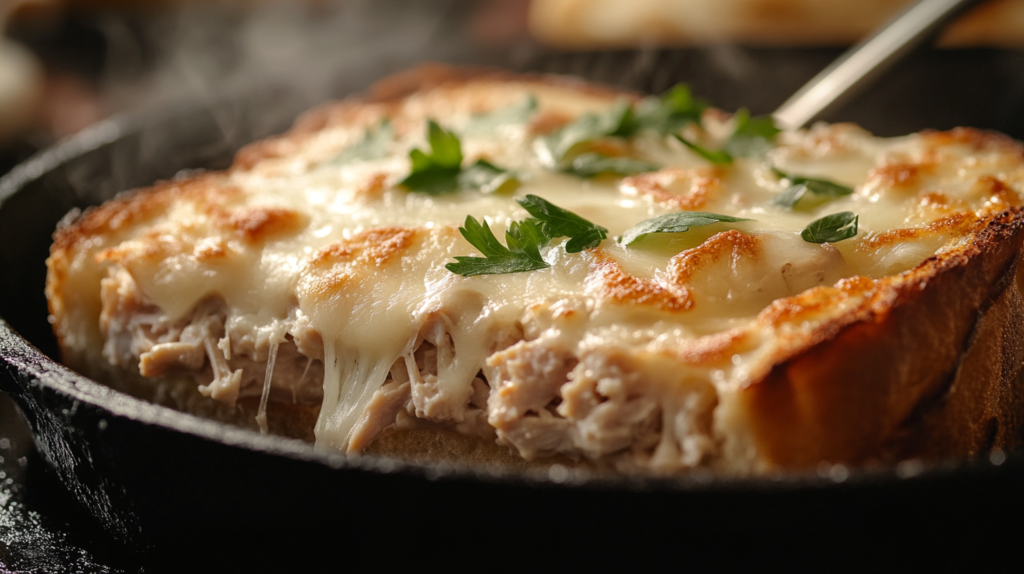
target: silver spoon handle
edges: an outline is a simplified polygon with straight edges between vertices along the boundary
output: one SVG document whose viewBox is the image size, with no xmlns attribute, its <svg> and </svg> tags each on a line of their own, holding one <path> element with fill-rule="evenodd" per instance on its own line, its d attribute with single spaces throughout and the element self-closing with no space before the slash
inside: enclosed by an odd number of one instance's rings
<svg viewBox="0 0 1024 574">
<path fill-rule="evenodd" d="M 773 115 L 779 127 L 789 130 L 800 129 L 828 109 L 840 105 L 875 81 L 886 70 L 914 47 L 938 33 L 949 22 L 980 0 L 919 0 L 890 21 L 873 35 L 850 49 L 806 84 L 785 102 Z"/>
</svg>

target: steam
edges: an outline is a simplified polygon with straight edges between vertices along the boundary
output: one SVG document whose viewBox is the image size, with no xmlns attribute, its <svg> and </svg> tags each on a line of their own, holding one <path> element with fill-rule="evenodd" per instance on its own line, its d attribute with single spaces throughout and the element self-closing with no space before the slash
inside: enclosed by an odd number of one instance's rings
<svg viewBox="0 0 1024 574">
<path fill-rule="evenodd" d="M 105 94 L 116 110 L 166 106 L 169 101 L 223 102 L 227 98 L 264 97 L 264 114 L 245 118 L 244 131 L 257 137 L 282 129 L 297 112 L 319 102 L 364 89 L 373 81 L 424 60 L 471 61 L 475 53 L 459 17 L 461 1 L 443 0 L 404 2 L 393 0 L 351 0 L 310 2 L 188 2 L 164 12 L 147 13 L 135 23 L 112 16 L 100 23 L 108 44 L 106 72 L 103 83 Z M 218 122 L 227 141 L 238 141 L 241 118 L 229 106 L 220 108 Z"/>
</svg>

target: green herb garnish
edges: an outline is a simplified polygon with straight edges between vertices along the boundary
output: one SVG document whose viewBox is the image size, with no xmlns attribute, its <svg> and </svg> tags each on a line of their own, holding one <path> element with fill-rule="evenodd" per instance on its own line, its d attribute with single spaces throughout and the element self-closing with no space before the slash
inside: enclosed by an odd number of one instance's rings
<svg viewBox="0 0 1024 574">
<path fill-rule="evenodd" d="M 410 151 L 409 155 L 412 165 L 411 173 L 399 183 L 415 191 L 419 191 L 434 195 L 455 191 L 458 187 L 458 177 L 461 171 L 462 154 L 460 141 L 453 133 L 442 129 L 434 120 L 428 120 L 428 142 L 431 149 L 429 155 L 417 148 Z"/>
<path fill-rule="evenodd" d="M 652 97 L 644 99 L 634 107 L 628 100 L 621 100 L 604 112 L 585 114 L 561 129 L 541 139 L 542 159 L 551 167 L 583 177 L 593 177 L 600 173 L 610 173 L 626 175 L 656 170 L 658 166 L 631 158 L 612 158 L 594 153 L 586 153 L 576 158 L 571 157 L 574 150 L 582 144 L 604 137 L 631 137 L 643 130 L 653 130 L 664 135 L 678 131 L 688 123 L 700 123 L 701 114 L 708 106 L 707 102 L 693 97 L 687 85 L 679 84 L 657 98 Z"/>
<path fill-rule="evenodd" d="M 366 130 L 360 141 L 342 151 L 327 163 L 336 165 L 359 161 L 367 161 L 386 157 L 393 140 L 393 132 L 389 119 L 384 119 L 375 131 Z"/>
<path fill-rule="evenodd" d="M 735 129 L 719 151 L 707 149 L 678 134 L 689 123 L 700 125 L 702 115 L 708 104 L 703 100 L 694 97 L 686 84 L 678 84 L 658 98 L 648 97 L 633 106 L 626 100 L 621 100 L 602 114 L 588 113 L 559 130 L 541 139 L 542 158 L 549 166 L 590 178 L 593 170 L 576 170 L 566 166 L 573 152 L 580 144 L 604 137 L 631 137 L 644 130 L 652 130 L 663 135 L 673 135 L 694 152 L 711 162 L 720 165 L 731 164 L 735 157 L 746 157 L 764 154 L 772 145 L 775 137 L 780 131 L 771 116 L 751 117 L 748 110 L 742 108 L 735 113 Z M 624 173 L 609 168 L 611 173 Z"/>
<path fill-rule="evenodd" d="M 436 195 L 452 192 L 461 189 L 478 189 L 485 192 L 493 192 L 511 182 L 521 179 L 519 174 L 501 168 L 485 160 L 479 160 L 464 169 L 461 165 L 463 158 L 459 138 L 453 133 L 445 130 L 432 120 L 428 120 L 428 142 L 430 146 L 430 154 L 414 148 L 409 154 L 412 165 L 411 173 L 399 183 L 411 190 Z"/>
<path fill-rule="evenodd" d="M 478 190 L 484 193 L 494 193 L 504 188 L 511 189 L 523 179 L 522 174 L 501 168 L 485 160 L 480 159 L 461 171 L 458 177 L 458 185 L 459 189 Z"/>
<path fill-rule="evenodd" d="M 741 108 L 734 115 L 735 126 L 734 131 L 722 148 L 734 157 L 748 157 L 762 155 L 772 147 L 774 139 L 781 130 L 776 126 L 772 117 L 768 115 L 751 118 L 748 109 Z"/>
<path fill-rule="evenodd" d="M 573 148 L 580 144 L 604 137 L 627 137 L 635 133 L 637 126 L 631 103 L 625 99 L 619 101 L 605 112 L 585 114 L 553 133 L 541 138 L 540 143 L 547 157 L 541 158 L 553 167 L 562 163 Z"/>
<path fill-rule="evenodd" d="M 605 112 L 584 114 L 573 122 L 543 139 L 542 144 L 547 151 L 549 164 L 560 164 L 574 147 L 579 144 L 603 137 L 630 137 L 645 129 L 650 129 L 664 135 L 678 131 L 688 123 L 700 123 L 701 115 L 708 106 L 706 102 L 693 96 L 686 84 L 678 84 L 658 98 L 650 97 L 639 102 L 635 107 L 627 100 L 620 100 Z"/>
<path fill-rule="evenodd" d="M 700 124 L 702 114 L 709 106 L 706 101 L 694 97 L 688 86 L 684 84 L 678 84 L 658 97 L 647 97 L 636 105 L 636 130 L 651 129 L 662 135 L 666 135 L 677 132 L 690 123 Z"/>
<path fill-rule="evenodd" d="M 709 150 L 691 142 L 677 134 L 673 136 L 688 148 L 710 162 L 719 165 L 726 165 L 732 163 L 733 157 L 727 152 L 723 150 Z"/>
<path fill-rule="evenodd" d="M 763 154 L 770 148 L 776 134 L 781 131 L 775 125 L 773 119 L 769 116 L 751 117 L 746 109 L 742 108 L 735 113 L 736 126 L 733 133 L 726 141 L 721 150 L 710 150 L 702 147 L 686 139 L 680 135 L 674 134 L 676 138 L 694 152 L 711 162 L 718 165 L 724 165 L 731 164 L 735 157 L 746 157 Z"/>
<path fill-rule="evenodd" d="M 774 205 L 791 209 L 795 209 L 798 202 L 810 194 L 815 200 L 810 206 L 808 200 L 803 202 L 807 208 L 816 206 L 827 201 L 852 194 L 854 189 L 826 180 L 791 175 L 775 168 L 771 169 L 779 177 L 790 181 L 790 186 L 770 202 Z"/>
<path fill-rule="evenodd" d="M 646 236 L 657 233 L 683 233 L 694 227 L 698 227 L 721 222 L 730 223 L 750 220 L 725 215 L 702 212 L 678 212 L 663 215 L 645 220 L 641 222 L 623 234 L 619 241 L 623 245 L 629 245 Z"/>
<path fill-rule="evenodd" d="M 801 236 L 805 241 L 815 243 L 835 243 L 853 237 L 857 234 L 859 217 L 851 212 L 841 212 L 825 216 L 812 222 L 801 232 Z"/>
<path fill-rule="evenodd" d="M 460 232 L 467 241 L 482 253 L 485 257 L 456 256 L 456 263 L 450 263 L 445 266 L 451 272 L 465 276 L 512 273 L 541 269 L 549 267 L 540 254 L 540 249 L 548 244 L 550 240 L 561 237 L 570 237 L 565 247 L 567 253 L 574 253 L 597 246 L 608 236 L 606 229 L 534 195 L 529 195 L 516 201 L 534 217 L 517 222 L 512 222 L 506 234 L 506 246 L 502 245 L 495 237 L 486 224 L 479 222 L 471 216 L 467 216 L 464 227 L 460 227 Z"/>
<path fill-rule="evenodd" d="M 492 132 L 500 127 L 525 123 L 536 113 L 538 106 L 536 97 L 530 94 L 520 103 L 487 113 L 473 115 L 467 124 L 465 134 L 483 134 Z"/>
<path fill-rule="evenodd" d="M 550 240 L 541 230 L 539 223 L 532 219 L 512 223 L 506 233 L 507 248 L 499 242 L 485 223 L 478 222 L 471 216 L 467 216 L 464 226 L 459 228 L 460 232 L 467 241 L 482 253 L 485 257 L 455 256 L 456 263 L 448 263 L 444 267 L 454 273 L 464 276 L 513 273 L 543 269 L 549 267 L 540 254 L 539 249 Z"/>
<path fill-rule="evenodd" d="M 584 178 L 592 178 L 601 174 L 609 173 L 624 176 L 653 171 L 659 169 L 657 165 L 627 157 L 609 157 L 595 153 L 585 153 L 574 158 L 562 171 Z"/>
<path fill-rule="evenodd" d="M 598 246 L 607 236 L 607 229 L 597 225 L 569 211 L 559 207 L 536 195 L 526 195 L 525 198 L 516 201 L 535 218 L 540 221 L 543 233 L 550 239 L 569 236 L 570 240 L 566 245 L 566 252 L 573 253 Z"/>
</svg>

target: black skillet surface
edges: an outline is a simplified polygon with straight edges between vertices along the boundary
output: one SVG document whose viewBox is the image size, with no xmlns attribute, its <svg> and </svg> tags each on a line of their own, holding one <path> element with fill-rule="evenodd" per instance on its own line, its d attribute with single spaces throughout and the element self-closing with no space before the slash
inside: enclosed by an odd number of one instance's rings
<svg viewBox="0 0 1024 574">
<path fill-rule="evenodd" d="M 35 437 L 35 456 L 53 470 L 44 472 L 69 492 L 89 526 L 74 539 L 111 567 L 145 571 L 212 570 L 295 570 L 328 563 L 340 568 L 394 565 L 422 568 L 510 570 L 537 567 L 653 567 L 737 568 L 773 562 L 817 570 L 967 565 L 971 567 L 1019 565 L 1024 521 L 1024 456 L 995 453 L 988 459 L 858 470 L 836 467 L 805 474 L 741 480 L 698 474 L 675 479 L 600 479 L 561 470 L 525 476 L 439 465 L 410 465 L 388 460 L 319 454 L 306 444 L 247 432 L 153 406 L 111 391 L 54 363 L 55 347 L 42 294 L 45 258 L 54 224 L 69 210 L 96 204 L 119 191 L 168 177 L 185 167 L 223 167 L 237 146 L 274 128 L 267 110 L 284 119 L 296 111 L 271 90 L 255 96 L 104 124 L 19 166 L 0 183 L 0 389 L 14 397 Z M 1020 138 L 1024 121 L 1022 55 L 1008 51 L 929 52 L 904 65 L 888 83 L 847 111 L 844 116 L 884 135 L 964 124 L 1000 129 Z M 767 112 L 833 56 L 832 52 L 728 49 L 575 55 L 525 54 L 508 63 L 514 68 L 571 73 L 622 86 L 657 92 L 681 78 L 728 109 L 746 103 L 756 112 Z M 0 563 L 18 555 L 17 548 L 0 548 Z"/>
</svg>

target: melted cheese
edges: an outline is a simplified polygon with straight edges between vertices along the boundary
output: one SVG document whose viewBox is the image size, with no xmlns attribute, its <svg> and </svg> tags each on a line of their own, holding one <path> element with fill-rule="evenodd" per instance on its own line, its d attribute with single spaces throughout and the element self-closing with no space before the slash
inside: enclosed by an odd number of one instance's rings
<svg viewBox="0 0 1024 574">
<path fill-rule="evenodd" d="M 264 380 L 258 412 L 255 418 L 259 426 L 261 434 L 267 434 L 268 430 L 266 411 L 268 401 L 273 378 L 273 374 L 276 361 L 277 352 L 279 347 L 277 343 L 271 343 Z"/>
<path fill-rule="evenodd" d="M 220 175 L 216 186 L 242 191 L 217 204 L 231 214 L 289 213 L 295 223 L 265 237 L 246 239 L 203 204 L 182 200 L 106 254 L 128 269 L 146 296 L 172 317 L 183 317 L 207 296 L 223 297 L 234 321 L 251 325 L 256 337 L 285 340 L 276 325 L 297 305 L 324 339 L 324 400 L 316 428 L 317 444 L 327 449 L 358 450 L 350 441 L 367 405 L 400 359 L 412 366 L 413 352 L 429 331 L 439 354 L 436 381 L 418 381 L 425 391 L 413 395 L 417 416 L 437 422 L 462 423 L 474 379 L 510 329 L 524 329 L 526 339 L 550 338 L 551 344 L 583 356 L 625 351 L 644 368 L 664 405 L 665 428 L 694 426 L 685 397 L 709 385 L 725 394 L 762 375 L 763 363 L 787 340 L 785 336 L 857 305 L 859 295 L 839 290 L 821 292 L 831 306 L 794 324 L 765 322 L 774 301 L 858 275 L 872 279 L 907 271 L 948 246 L 968 223 L 1018 202 L 1023 177 L 1018 161 L 999 148 L 932 134 L 880 140 L 851 125 L 817 126 L 809 131 L 782 134 L 767 158 L 738 158 L 733 166 L 714 167 L 673 139 L 645 133 L 625 146 L 631 155 L 664 166 L 661 171 L 627 178 L 582 179 L 550 170 L 540 160 L 530 125 L 509 125 L 461 139 L 467 163 L 479 158 L 528 175 L 514 194 L 487 194 L 467 190 L 437 197 L 409 191 L 396 185 L 409 171 L 408 150 L 424 146 L 425 119 L 430 116 L 457 133 L 465 130 L 471 109 L 498 109 L 534 94 L 541 100 L 538 116 L 570 117 L 611 105 L 612 98 L 549 86 L 517 84 L 500 89 L 435 91 L 413 96 L 388 110 L 397 136 L 386 159 L 338 164 L 332 160 L 385 114 L 384 108 L 351 125 L 334 125 L 292 142 L 293 152 Z M 550 269 L 504 275 L 460 277 L 443 268 L 455 255 L 478 255 L 456 230 L 468 215 L 485 219 L 499 238 L 510 222 L 528 217 L 514 199 L 534 193 L 608 229 L 614 238 L 644 219 L 684 209 L 714 212 L 751 219 L 740 223 L 711 225 L 680 234 L 654 236 L 627 249 L 609 238 L 597 250 L 569 255 L 557 240 L 541 252 Z M 770 166 L 790 173 L 828 179 L 853 187 L 855 192 L 806 212 L 783 210 L 768 203 L 785 188 Z M 861 217 L 857 237 L 830 246 L 804 242 L 798 234 L 811 220 L 845 210 Z M 729 133 L 732 121 L 708 114 L 706 139 L 713 143 Z M 682 447 L 663 442 L 654 458 L 679 458 Z M 214 394 L 232 378 L 215 364 Z M 271 355 L 260 410 L 262 415 L 274 367 Z"/>
</svg>

